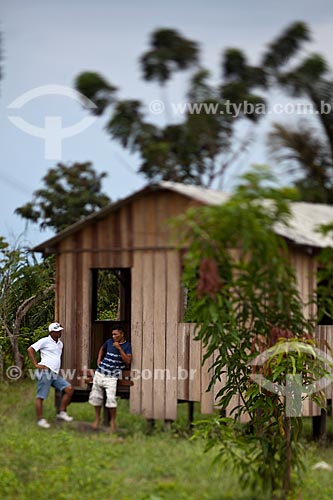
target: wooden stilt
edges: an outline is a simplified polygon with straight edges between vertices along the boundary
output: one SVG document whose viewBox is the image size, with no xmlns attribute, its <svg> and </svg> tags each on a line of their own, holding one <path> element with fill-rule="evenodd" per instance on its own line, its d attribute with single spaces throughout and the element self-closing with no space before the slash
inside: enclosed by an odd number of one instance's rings
<svg viewBox="0 0 333 500">
<path fill-rule="evenodd" d="M 194 417 L 194 403 L 193 401 L 189 401 L 188 404 L 188 425 L 189 429 L 192 429 L 193 425 Z"/>
<path fill-rule="evenodd" d="M 324 441 L 326 438 L 326 421 L 327 415 L 326 411 L 322 409 L 321 411 L 321 415 L 319 416 L 314 416 L 312 417 L 312 421 L 313 439 L 316 441 Z"/>
</svg>

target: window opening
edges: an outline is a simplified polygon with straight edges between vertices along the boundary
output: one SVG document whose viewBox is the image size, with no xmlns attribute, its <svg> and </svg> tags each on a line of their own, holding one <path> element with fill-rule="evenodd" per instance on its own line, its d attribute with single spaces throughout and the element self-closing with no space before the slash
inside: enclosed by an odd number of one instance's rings
<svg viewBox="0 0 333 500">
<path fill-rule="evenodd" d="M 130 293 L 130 269 L 95 269 L 93 272 L 94 279 L 93 294 L 93 317 L 94 321 L 124 321 L 128 320 L 128 312 Z"/>
</svg>

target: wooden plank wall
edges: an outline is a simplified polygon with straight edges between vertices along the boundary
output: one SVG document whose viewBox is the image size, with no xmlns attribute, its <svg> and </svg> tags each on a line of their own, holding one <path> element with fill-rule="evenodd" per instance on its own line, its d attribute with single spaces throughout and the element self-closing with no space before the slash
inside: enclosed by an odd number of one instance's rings
<svg viewBox="0 0 333 500">
<path fill-rule="evenodd" d="M 89 368 L 91 337 L 91 328 L 92 306 L 91 300 L 92 288 L 92 282 L 90 270 L 92 263 L 92 251 L 84 250 L 81 257 L 81 266 L 79 271 L 82 276 L 82 285 L 79 294 L 78 301 L 81 305 L 81 341 L 80 343 L 82 368 Z M 87 227 L 82 235 L 82 249 L 89 249 L 92 241 L 92 227 Z M 79 384 L 83 385 L 85 381 L 81 380 Z"/>
<path fill-rule="evenodd" d="M 177 336 L 178 364 L 180 373 L 184 373 L 184 376 L 179 378 L 177 386 L 177 396 L 178 400 L 189 401 L 189 384 L 187 375 L 189 371 L 189 359 L 190 337 L 192 329 L 192 324 L 188 323 L 178 323 L 177 330 Z"/>
<path fill-rule="evenodd" d="M 76 310 L 76 292 L 75 288 L 76 270 L 76 255 L 70 251 L 74 248 L 75 242 L 74 236 L 65 240 L 63 246 L 66 252 L 63 256 L 60 274 L 60 304 L 58 321 L 64 324 L 64 332 L 62 336 L 64 344 L 63 357 L 63 367 L 71 369 L 75 367 L 76 358 L 77 340 L 76 320 L 75 316 Z"/>
<path fill-rule="evenodd" d="M 153 196 L 137 200 L 133 212 L 133 257 L 132 280 L 132 343 L 133 351 L 132 374 L 135 382 L 131 389 L 130 410 L 135 413 L 141 413 L 148 419 L 158 419 L 175 420 L 177 413 L 178 351 L 177 347 L 178 339 L 177 331 L 179 318 L 180 280 L 180 260 L 178 252 L 169 248 L 169 229 L 164 220 L 184 210 L 184 201 L 180 196 L 171 197 L 166 193 L 161 193 L 158 197 Z"/>
<path fill-rule="evenodd" d="M 332 362 L 333 360 L 333 325 L 318 325 L 316 331 L 315 338 L 317 342 L 318 348 L 324 353 L 325 357 Z M 324 390 L 326 395 L 326 399 L 333 399 L 333 383 L 327 385 Z M 333 370 L 332 373 L 333 376 Z"/>
<path fill-rule="evenodd" d="M 299 292 L 304 305 L 304 310 L 306 318 L 311 318 L 316 312 L 313 302 L 313 295 L 316 288 L 316 262 L 314 257 L 292 247 L 289 251 L 290 260 L 295 270 L 296 279 Z"/>
<path fill-rule="evenodd" d="M 313 302 L 313 295 L 316 289 L 316 261 L 314 257 L 303 252 L 298 249 L 293 248 L 289 249 L 290 260 L 295 270 L 296 277 L 298 288 L 303 304 L 305 316 L 309 319 L 315 316 L 316 312 L 316 308 Z M 321 409 L 307 397 L 302 404 L 302 416 L 319 416 L 321 413 Z M 317 339 L 317 333 L 315 337 Z"/>
<path fill-rule="evenodd" d="M 141 414 L 141 396 L 142 392 L 141 385 L 142 356 L 143 336 L 143 304 L 142 300 L 143 292 L 143 273 L 142 256 L 140 252 L 135 252 L 133 258 L 132 280 L 131 321 L 131 339 L 133 356 L 131 365 L 133 382 L 135 384 L 131 387 L 130 398 L 130 409 L 131 413 Z"/>
<path fill-rule="evenodd" d="M 105 219 L 88 226 L 73 236 L 68 237 L 62 241 L 58 248 L 57 256 L 56 297 L 56 319 L 65 324 L 65 331 L 63 337 L 64 341 L 63 368 L 68 369 L 77 369 L 89 367 L 91 351 L 92 315 L 91 293 L 92 289 L 92 280 L 91 269 L 98 268 L 132 267 L 132 254 L 130 247 L 132 240 L 132 231 L 131 208 L 127 206 L 120 210 L 111 214 Z M 72 382 L 76 385 L 82 385 L 85 383 L 76 377 Z M 120 252 L 123 244 L 126 250 Z"/>
<path fill-rule="evenodd" d="M 203 358 L 204 350 L 200 342 L 194 340 L 195 332 L 195 324 L 185 323 L 179 323 L 178 328 L 178 358 L 180 367 L 189 370 L 191 369 L 196 370 L 193 378 L 186 380 L 178 380 L 178 398 L 201 403 L 201 409 L 202 413 L 212 413 L 218 404 L 217 395 L 219 391 L 225 382 L 226 376 L 223 374 L 221 382 L 215 383 L 211 391 L 207 394 L 206 389 L 209 384 L 211 375 L 208 370 L 212 363 L 212 358 L 206 361 L 204 366 L 200 365 Z M 315 313 L 315 309 L 311 301 L 316 285 L 315 279 L 316 264 L 314 258 L 294 249 L 291 252 L 291 261 L 295 267 L 298 286 L 301 297 L 304 303 L 304 309 L 307 317 L 312 317 Z M 318 343 L 318 347 L 330 357 L 329 346 L 333 349 L 333 326 L 318 326 L 315 337 Z M 303 402 L 303 416 L 313 416 L 320 415 L 320 408 L 308 399 Z M 239 405 L 239 396 L 234 396 L 227 409 L 227 416 L 230 416 L 235 405 Z M 325 390 L 327 399 L 332 399 L 333 391 L 331 383 Z"/>
<path fill-rule="evenodd" d="M 223 374 L 220 381 L 217 381 L 209 391 L 208 390 L 212 375 L 212 367 L 213 363 L 216 358 L 215 354 L 208 357 L 202 365 L 202 361 L 207 350 L 202 345 L 201 341 L 194 340 L 196 324 L 192 323 L 178 323 L 178 359 L 179 373 L 187 373 L 189 377 L 178 379 L 178 399 L 187 401 L 200 402 L 200 411 L 204 414 L 212 414 L 218 407 L 218 394 L 220 390 L 224 385 L 226 380 L 226 375 Z M 234 406 L 239 403 L 239 397 L 235 396 L 227 409 L 227 416 L 229 416 Z"/>
<path fill-rule="evenodd" d="M 154 388 L 153 384 L 154 356 L 154 317 L 155 313 L 154 304 L 154 272 L 153 251 L 146 251 L 142 253 L 142 266 L 143 270 L 142 303 L 143 312 L 142 319 L 142 360 L 141 375 L 142 379 L 141 384 L 142 388 L 141 396 L 142 400 L 141 405 L 142 414 L 147 418 L 154 418 L 153 398 Z"/>
<path fill-rule="evenodd" d="M 202 367 L 201 361 L 205 351 L 202 345 L 201 341 L 194 341 L 195 331 L 195 324 L 191 323 L 178 323 L 178 363 L 180 374 L 182 369 L 186 370 L 189 374 L 189 378 L 178 380 L 178 399 L 196 402 L 200 403 L 201 413 L 206 414 L 213 413 L 218 407 L 218 393 L 225 383 L 226 379 L 226 374 L 222 375 L 221 381 L 215 383 L 212 389 L 207 393 L 207 389 L 211 379 L 211 371 L 209 370 L 215 357 L 211 356 Z M 318 326 L 315 337 L 319 349 L 324 352 L 328 359 L 332 359 L 333 339 L 333 326 Z M 314 403 L 308 399 L 303 401 L 302 410 L 303 416 L 319 416 L 322 410 Z M 226 416 L 232 416 L 232 409 L 241 402 L 239 397 L 234 395 L 226 411 Z M 329 384 L 325 389 L 326 399 L 332 399 L 333 395 L 333 384 Z M 242 421 L 246 421 L 249 419 L 244 414 Z M 189 371 L 190 369 L 195 372 L 193 377 Z"/>
<path fill-rule="evenodd" d="M 194 340 L 195 334 L 196 324 L 192 323 L 178 323 L 178 373 L 179 375 L 177 387 L 178 400 L 197 402 L 201 402 L 201 411 L 204 415 L 214 412 L 214 390 L 207 391 L 211 378 L 212 371 L 210 369 L 213 363 L 213 356 L 210 356 L 202 366 L 202 361 L 206 351 L 203 347 L 201 341 Z"/>
<path fill-rule="evenodd" d="M 178 344 L 177 331 L 179 318 L 180 288 L 180 263 L 179 254 L 173 251 L 168 251 L 166 256 L 167 260 L 167 297 L 166 320 L 166 366 L 168 370 L 167 374 L 165 396 L 165 419 L 174 420 L 177 416 L 177 392 L 178 370 Z"/>
<path fill-rule="evenodd" d="M 154 302 L 153 337 L 153 362 L 154 368 L 159 367 L 160 372 L 156 372 L 153 385 L 153 414 L 155 419 L 164 419 L 166 414 L 166 378 L 164 374 L 167 368 L 166 359 L 166 348 L 167 344 L 166 333 L 166 322 L 167 292 L 167 260 L 166 252 L 154 252 L 154 283 L 153 287 L 154 293 L 153 304 Z"/>
</svg>

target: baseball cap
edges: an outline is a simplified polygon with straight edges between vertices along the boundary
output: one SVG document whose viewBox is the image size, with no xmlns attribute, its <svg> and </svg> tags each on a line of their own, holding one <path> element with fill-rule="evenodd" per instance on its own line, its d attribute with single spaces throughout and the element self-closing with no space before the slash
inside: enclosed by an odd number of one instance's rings
<svg viewBox="0 0 333 500">
<path fill-rule="evenodd" d="M 64 329 L 61 325 L 60 323 L 56 322 L 55 323 L 51 323 L 48 327 L 49 332 L 53 332 L 53 331 L 57 332 L 58 331 L 62 331 Z"/>
</svg>

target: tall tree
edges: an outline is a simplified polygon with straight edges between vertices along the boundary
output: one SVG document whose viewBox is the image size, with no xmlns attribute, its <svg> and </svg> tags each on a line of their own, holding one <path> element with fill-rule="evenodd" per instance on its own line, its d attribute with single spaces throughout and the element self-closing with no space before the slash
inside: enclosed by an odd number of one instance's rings
<svg viewBox="0 0 333 500">
<path fill-rule="evenodd" d="M 300 122 L 294 126 L 285 126 L 281 124 L 275 124 L 268 136 L 269 147 L 273 157 L 278 163 L 288 174 L 292 174 L 294 178 L 294 184 L 298 189 L 302 200 L 309 202 L 315 202 L 333 204 L 333 181 L 332 158 L 328 144 L 320 130 L 312 125 Z"/>
<path fill-rule="evenodd" d="M 276 39 L 271 42 L 261 58 L 257 68 L 249 69 L 246 64 L 246 55 L 238 49 L 228 49 L 224 64 L 225 75 L 233 81 L 230 89 L 228 83 L 223 87 L 231 101 L 236 102 L 242 99 L 248 83 L 255 80 L 257 84 L 267 89 L 274 87 L 284 91 L 292 98 L 301 98 L 307 102 L 308 106 L 303 105 L 304 109 L 310 110 L 311 116 L 306 120 L 302 119 L 293 126 L 275 123 L 268 137 L 269 147 L 273 157 L 279 165 L 279 169 L 295 175 L 295 184 L 299 190 L 302 200 L 316 202 L 333 203 L 333 77 L 332 70 L 322 56 L 318 54 L 311 54 L 300 60 L 299 54 L 304 44 L 311 41 L 310 30 L 305 23 L 297 21 L 288 26 Z"/>
<path fill-rule="evenodd" d="M 59 231 L 70 225 L 91 214 L 97 210 L 104 207 L 110 203 L 109 197 L 101 191 L 101 183 L 103 178 L 107 175 L 105 172 L 97 174 L 90 163 L 75 163 L 71 165 L 65 165 L 60 163 L 55 167 L 50 169 L 43 178 L 44 188 L 34 191 L 32 200 L 14 211 L 24 218 L 35 223 L 39 223 L 41 229 L 48 227 Z"/>
<path fill-rule="evenodd" d="M 243 71 L 247 76 L 242 86 L 234 84 L 234 74 L 229 67 L 222 83 L 214 86 L 209 83 L 210 73 L 201 67 L 199 61 L 199 48 L 197 43 L 184 37 L 173 29 L 160 29 L 152 33 L 149 48 L 140 59 L 143 78 L 147 81 L 157 81 L 163 88 L 176 71 L 191 70 L 191 77 L 186 96 L 187 104 L 179 111 L 182 121 L 164 126 L 158 126 L 148 121 L 145 114 L 143 104 L 138 100 L 121 100 L 116 98 L 116 87 L 99 74 L 88 72 L 78 75 L 75 81 L 76 89 L 94 101 L 97 106 L 97 113 L 101 114 L 110 108 L 111 113 L 106 128 L 110 136 L 132 152 L 140 154 L 140 163 L 139 172 L 143 174 L 151 181 L 163 179 L 209 186 L 223 175 L 235 156 L 235 150 L 242 151 L 245 146 L 243 139 L 240 146 L 233 141 L 234 125 L 239 118 L 245 117 L 255 122 L 260 116 L 253 110 L 244 114 L 242 109 L 235 117 L 234 110 L 227 107 L 231 96 L 237 96 L 237 103 L 245 100 L 254 105 L 263 104 L 263 98 L 255 92 L 263 83 L 263 72 L 243 61 Z"/>
<path fill-rule="evenodd" d="M 94 101 L 99 115 L 111 107 L 111 116 L 106 128 L 110 136 L 132 152 L 140 153 L 140 171 L 150 180 L 171 180 L 210 186 L 219 178 L 221 188 L 221 180 L 234 161 L 249 145 L 254 135 L 254 128 L 238 142 L 234 139 L 235 124 L 244 117 L 255 123 L 264 114 L 263 109 L 268 89 L 272 87 L 281 88 L 291 96 L 307 98 L 312 105 L 317 123 L 317 131 L 312 141 L 307 140 L 312 134 L 313 123 L 303 124 L 298 132 L 280 124 L 275 127 L 269 137 L 272 150 L 276 158 L 293 171 L 297 168 L 298 177 L 297 185 L 304 200 L 332 202 L 333 164 L 333 84 L 332 73 L 322 56 L 313 54 L 293 65 L 305 43 L 311 40 L 309 28 L 305 23 L 298 21 L 288 26 L 266 49 L 257 65 L 250 65 L 244 52 L 236 48 L 226 48 L 222 60 L 222 79 L 216 87 L 209 83 L 210 73 L 200 65 L 198 44 L 181 36 L 176 30 L 160 29 L 151 34 L 150 49 L 139 58 L 145 81 L 156 81 L 163 87 L 175 72 L 186 69 L 193 71 L 186 96 L 188 102 L 183 108 L 181 122 L 160 127 L 152 124 L 146 118 L 142 103 L 137 100 L 117 100 L 116 88 L 103 77 L 95 73 L 83 73 L 76 78 L 75 87 Z"/>
<path fill-rule="evenodd" d="M 273 129 L 268 138 L 270 149 L 275 159 L 297 174 L 296 184 L 300 191 L 303 200 L 316 202 L 333 203 L 333 74 L 332 69 L 320 54 L 311 54 L 291 64 L 291 56 L 295 55 L 295 50 L 290 51 L 290 47 L 298 50 L 302 41 L 310 41 L 309 29 L 304 25 L 297 23 L 287 30 L 271 44 L 269 51 L 263 61 L 263 65 L 270 76 L 270 85 L 280 86 L 291 98 L 305 98 L 310 105 L 311 116 L 306 120 L 301 120 L 294 126 L 285 126 L 281 124 L 274 124 Z"/>
</svg>

